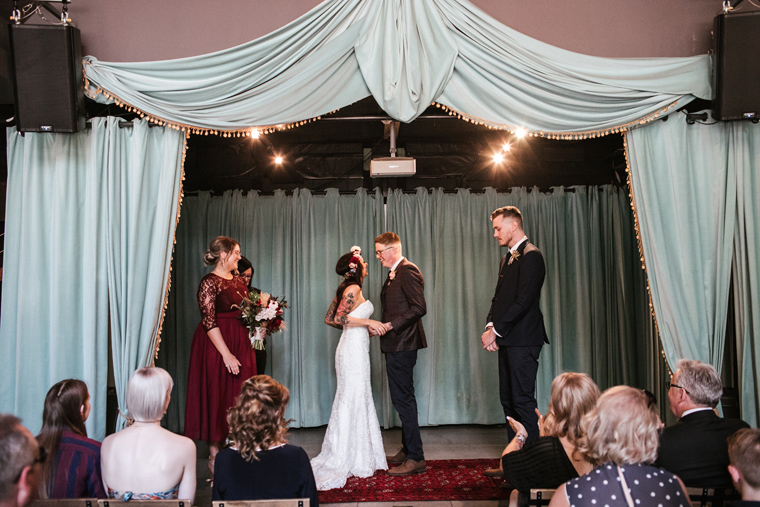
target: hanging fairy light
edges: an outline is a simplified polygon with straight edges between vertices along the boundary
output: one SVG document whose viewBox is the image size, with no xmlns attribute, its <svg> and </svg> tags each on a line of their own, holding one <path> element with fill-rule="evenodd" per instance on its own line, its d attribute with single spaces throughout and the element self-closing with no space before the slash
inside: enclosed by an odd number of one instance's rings
<svg viewBox="0 0 760 507">
<path fill-rule="evenodd" d="M 521 127 L 515 130 L 515 136 L 519 138 L 524 138 L 527 134 L 527 130 L 524 128 Z"/>
<path fill-rule="evenodd" d="M 283 157 L 278 155 L 278 156 L 275 157 L 275 162 L 277 165 L 281 165 L 283 162 Z"/>
</svg>

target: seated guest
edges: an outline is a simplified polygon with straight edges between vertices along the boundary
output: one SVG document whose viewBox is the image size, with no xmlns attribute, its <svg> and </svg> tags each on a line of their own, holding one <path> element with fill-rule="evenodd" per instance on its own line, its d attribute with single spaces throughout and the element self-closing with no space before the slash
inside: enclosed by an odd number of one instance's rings
<svg viewBox="0 0 760 507">
<path fill-rule="evenodd" d="M 651 466 L 657 455 L 659 416 L 643 391 L 626 386 L 617 386 L 607 390 L 602 394 L 593 410 L 584 417 L 582 427 L 586 431 L 579 448 L 596 467 L 586 475 L 570 480 L 557 490 L 553 496 L 549 507 L 565 507 L 571 504 L 578 507 L 621 506 L 637 506 L 688 507 L 690 503 L 684 485 L 677 476 L 663 469 Z"/>
<path fill-rule="evenodd" d="M 138 370 L 132 374 L 127 387 L 126 400 L 129 418 L 134 421 L 129 427 L 106 438 L 102 446 L 102 476 L 109 497 L 126 500 L 163 499 L 181 499 L 193 502 L 196 488 L 196 447 L 191 439 L 173 433 L 161 427 L 160 422 L 169 404 L 173 382 L 170 375 L 162 368 L 146 367 Z"/>
<path fill-rule="evenodd" d="M 588 374 L 567 372 L 557 376 L 552 383 L 548 411 L 545 417 L 539 416 L 540 438 L 523 447 L 527 432 L 521 423 L 509 417 L 509 422 L 517 435 L 505 449 L 502 458 L 502 466 L 504 474 L 514 488 L 511 502 L 516 504 L 517 492 L 528 493 L 531 488 L 547 488 L 552 489 L 571 479 L 589 472 L 593 467 L 578 450 L 578 445 L 582 436 L 581 423 L 582 417 L 593 409 L 600 395 L 600 390 Z"/>
<path fill-rule="evenodd" d="M 6 414 L 0 414 L 0 507 L 24 507 L 37 498 L 40 481 L 40 471 L 36 464 L 45 462 L 45 449 L 37 444 L 36 440 L 29 430 L 25 428 L 17 417 Z"/>
<path fill-rule="evenodd" d="M 284 412 L 289 401 L 289 390 L 267 375 L 257 375 L 249 379 L 243 384 L 236 405 L 229 410 L 227 417 L 230 429 L 231 447 L 221 450 L 216 457 L 212 500 L 255 500 L 301 498 L 309 498 L 311 507 L 319 507 L 316 485 L 308 456 L 302 448 L 288 444 L 286 439 L 287 423 L 284 418 Z"/>
<path fill-rule="evenodd" d="M 37 439 L 50 458 L 42 466 L 40 493 L 41 498 L 59 499 L 66 498 L 106 498 L 101 477 L 101 443 L 88 438 L 85 423 L 91 410 L 90 397 L 86 384 L 82 380 L 68 379 L 57 383 L 48 391 L 44 403 L 42 428 Z"/>
<path fill-rule="evenodd" d="M 738 419 L 726 419 L 718 417 L 714 410 L 722 395 L 722 383 L 716 370 L 710 365 L 694 360 L 680 360 L 669 385 L 668 396 L 671 412 L 680 419 L 676 424 L 664 428 L 660 437 L 660 444 L 656 464 L 678 475 L 687 486 L 700 487 L 731 487 L 732 483 L 727 468 L 729 464 L 727 444 L 727 438 L 739 429 L 749 427 L 747 423 Z"/>
<path fill-rule="evenodd" d="M 736 490 L 741 494 L 742 500 L 731 503 L 731 507 L 760 507 L 760 429 L 741 429 L 728 438 L 728 450 L 730 462 L 728 470 Z"/>
</svg>

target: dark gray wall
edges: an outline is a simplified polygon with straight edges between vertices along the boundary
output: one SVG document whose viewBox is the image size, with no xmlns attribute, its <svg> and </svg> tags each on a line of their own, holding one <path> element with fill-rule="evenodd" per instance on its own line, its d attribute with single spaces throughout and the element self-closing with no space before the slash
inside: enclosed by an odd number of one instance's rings
<svg viewBox="0 0 760 507">
<path fill-rule="evenodd" d="M 103 61 L 145 61 L 184 57 L 208 53 L 241 44 L 277 29 L 303 14 L 318 4 L 317 0 L 133 0 L 124 3 L 113 0 L 75 0 L 71 5 L 71 16 L 83 33 L 84 54 L 90 54 Z M 474 4 L 501 22 L 523 33 L 553 45 L 585 54 L 613 57 L 691 56 L 705 53 L 709 50 L 712 19 L 722 8 L 721 0 L 473 0 Z M 747 2 L 743 2 L 740 9 L 755 9 Z"/>
</svg>

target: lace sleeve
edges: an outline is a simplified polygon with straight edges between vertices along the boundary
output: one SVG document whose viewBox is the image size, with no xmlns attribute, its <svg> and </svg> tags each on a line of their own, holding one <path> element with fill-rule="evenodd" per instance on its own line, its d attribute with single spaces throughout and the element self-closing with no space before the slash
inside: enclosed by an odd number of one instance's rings
<svg viewBox="0 0 760 507">
<path fill-rule="evenodd" d="M 218 288 L 213 279 L 209 277 L 204 277 L 200 285 L 197 296 L 202 318 L 202 324 L 205 330 L 208 331 L 216 327 L 217 327 L 215 305 Z"/>
</svg>

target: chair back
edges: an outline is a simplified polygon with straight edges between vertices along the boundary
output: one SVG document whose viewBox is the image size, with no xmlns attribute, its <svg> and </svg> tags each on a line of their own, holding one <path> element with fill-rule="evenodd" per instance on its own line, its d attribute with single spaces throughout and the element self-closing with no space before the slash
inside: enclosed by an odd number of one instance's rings
<svg viewBox="0 0 760 507">
<path fill-rule="evenodd" d="M 243 501 L 239 500 L 229 501 L 212 501 L 213 507 L 310 507 L 310 499 L 306 498 L 298 498 L 296 499 L 280 499 L 258 500 L 251 500 Z"/>
<path fill-rule="evenodd" d="M 732 501 L 741 499 L 739 495 L 733 488 L 708 488 L 686 487 L 692 507 L 721 507 L 728 506 Z"/>
<path fill-rule="evenodd" d="M 150 500 L 142 500 L 132 499 L 125 501 L 118 499 L 101 499 L 97 501 L 99 507 L 192 507 L 192 503 L 188 500 L 176 499 Z"/>
<path fill-rule="evenodd" d="M 81 498 L 79 499 L 40 499 L 36 500 L 29 505 L 29 507 L 98 507 L 98 498 Z"/>
</svg>

